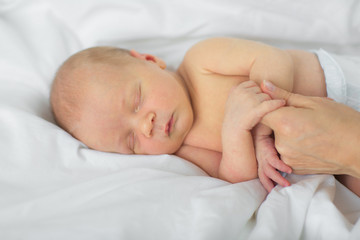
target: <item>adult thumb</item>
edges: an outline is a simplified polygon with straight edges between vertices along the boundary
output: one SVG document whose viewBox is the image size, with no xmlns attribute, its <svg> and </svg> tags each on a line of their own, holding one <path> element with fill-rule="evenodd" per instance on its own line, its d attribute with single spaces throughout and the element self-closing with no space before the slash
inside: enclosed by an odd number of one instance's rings
<svg viewBox="0 0 360 240">
<path fill-rule="evenodd" d="M 311 97 L 307 97 L 302 95 L 289 92 L 283 89 L 276 86 L 272 83 L 270 81 L 264 80 L 261 85 L 261 88 L 263 92 L 268 94 L 272 99 L 282 99 L 286 100 L 286 105 L 290 106 L 299 107 L 307 107 L 309 106 Z"/>
</svg>

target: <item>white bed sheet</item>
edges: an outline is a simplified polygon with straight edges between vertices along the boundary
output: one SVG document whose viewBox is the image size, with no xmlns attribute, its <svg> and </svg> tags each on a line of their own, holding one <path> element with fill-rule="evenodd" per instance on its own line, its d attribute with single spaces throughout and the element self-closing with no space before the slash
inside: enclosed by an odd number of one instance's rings
<svg viewBox="0 0 360 240">
<path fill-rule="evenodd" d="M 321 47 L 329 51 L 347 54 L 360 55 L 360 3 L 355 0 L 304 0 L 298 1 L 272 0 L 245 1 L 227 0 L 174 0 L 170 1 L 152 0 L 121 1 L 107 0 L 71 1 L 67 0 L 0 0 L 0 239 L 225 239 L 360 239 L 360 200 L 329 175 L 287 176 L 293 186 L 286 188 L 277 187 L 267 196 L 258 180 L 235 184 L 208 177 L 202 170 L 184 160 L 171 155 L 151 156 L 130 156 L 99 152 L 88 149 L 54 124 L 48 101 L 52 78 L 59 64 L 72 53 L 84 48 L 97 45 L 113 45 L 155 54 L 163 58 L 171 69 L 175 69 L 187 49 L 199 40 L 213 36 L 229 36 L 260 40 L 280 47 L 315 48 Z"/>
</svg>

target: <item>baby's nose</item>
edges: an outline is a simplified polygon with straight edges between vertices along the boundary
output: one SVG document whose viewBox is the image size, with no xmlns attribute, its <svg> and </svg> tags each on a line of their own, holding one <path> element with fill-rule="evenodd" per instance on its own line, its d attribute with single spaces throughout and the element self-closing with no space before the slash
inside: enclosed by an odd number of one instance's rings
<svg viewBox="0 0 360 240">
<path fill-rule="evenodd" d="M 141 126 L 140 127 L 142 134 L 144 134 L 148 138 L 152 136 L 153 127 L 153 123 L 156 116 L 155 113 L 151 112 L 147 113 L 141 122 Z"/>
</svg>

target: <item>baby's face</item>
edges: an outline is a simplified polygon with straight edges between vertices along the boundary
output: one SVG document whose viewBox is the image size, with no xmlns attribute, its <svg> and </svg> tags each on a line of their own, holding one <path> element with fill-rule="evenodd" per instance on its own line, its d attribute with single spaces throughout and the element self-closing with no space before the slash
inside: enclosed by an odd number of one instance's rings
<svg viewBox="0 0 360 240">
<path fill-rule="evenodd" d="M 156 63 L 149 61 L 134 67 L 120 71 L 114 66 L 104 66 L 96 76 L 103 78 L 103 82 L 90 85 L 84 89 L 84 96 L 85 102 L 80 122 L 73 134 L 91 148 L 102 151 L 129 154 L 155 154 L 174 153 L 182 144 L 193 123 L 193 112 L 186 88 L 178 76 L 159 67 Z"/>
</svg>

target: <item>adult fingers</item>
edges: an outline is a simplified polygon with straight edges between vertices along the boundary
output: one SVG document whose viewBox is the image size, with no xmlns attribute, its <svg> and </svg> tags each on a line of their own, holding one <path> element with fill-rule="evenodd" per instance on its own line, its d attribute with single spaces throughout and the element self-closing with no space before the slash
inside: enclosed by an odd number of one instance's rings
<svg viewBox="0 0 360 240">
<path fill-rule="evenodd" d="M 311 97 L 308 97 L 298 94 L 291 93 L 285 90 L 278 87 L 277 87 L 269 81 L 264 80 L 261 85 L 261 88 L 263 92 L 269 94 L 272 99 L 282 99 L 286 100 L 287 105 L 290 106 L 306 108 L 310 108 L 312 104 Z"/>
<path fill-rule="evenodd" d="M 269 113 L 279 108 L 284 106 L 285 105 L 285 101 L 281 99 L 276 99 L 274 100 L 270 100 L 262 102 L 259 106 L 256 112 L 257 116 L 259 119 L 259 120 L 268 113 Z"/>
<path fill-rule="evenodd" d="M 249 125 L 247 126 L 248 130 L 250 130 L 261 121 L 264 116 L 267 116 L 267 114 L 275 110 L 280 108 L 285 105 L 285 101 L 281 99 L 282 100 L 270 100 L 262 102 L 257 108 L 255 112 L 249 116 L 251 119 L 251 125 Z"/>
<path fill-rule="evenodd" d="M 252 122 L 255 124 L 252 127 L 259 123 L 260 121 L 266 125 L 273 129 L 277 126 L 276 122 L 280 117 L 281 119 L 281 114 L 278 113 L 278 111 L 282 112 L 284 111 L 280 111 L 284 108 L 283 106 L 285 105 L 285 101 L 281 99 L 276 99 L 274 100 L 270 100 L 262 102 L 256 110 L 256 111 L 253 117 L 254 118 Z"/>
</svg>

